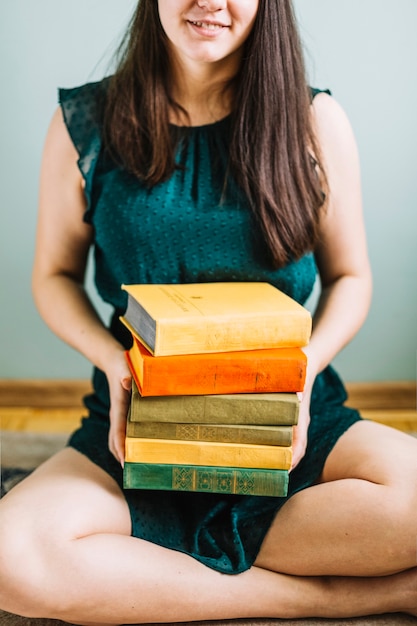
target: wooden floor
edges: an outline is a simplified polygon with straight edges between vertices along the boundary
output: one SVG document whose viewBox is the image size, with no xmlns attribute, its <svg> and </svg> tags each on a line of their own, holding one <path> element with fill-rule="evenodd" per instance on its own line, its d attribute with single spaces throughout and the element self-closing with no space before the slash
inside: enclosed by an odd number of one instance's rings
<svg viewBox="0 0 417 626">
<path fill-rule="evenodd" d="M 19 467 L 25 469 L 34 468 L 65 445 L 69 433 L 77 428 L 84 413 L 82 397 L 92 390 L 88 380 L 0 380 L 0 420 L 1 442 L 1 467 L 6 468 Z M 410 381 L 397 381 L 393 382 L 359 383 L 349 383 L 347 387 L 349 395 L 347 405 L 360 409 L 363 416 L 413 434 L 417 435 L 416 384 Z"/>
<path fill-rule="evenodd" d="M 0 430 L 8 431 L 47 432 L 66 433 L 71 432 L 78 424 L 83 414 L 82 397 L 92 389 L 88 380 L 0 380 Z M 384 423 L 407 432 L 417 432 L 416 385 L 415 381 L 386 381 L 388 382 L 347 383 L 348 397 L 347 405 L 358 408 L 364 417 Z"/>
</svg>

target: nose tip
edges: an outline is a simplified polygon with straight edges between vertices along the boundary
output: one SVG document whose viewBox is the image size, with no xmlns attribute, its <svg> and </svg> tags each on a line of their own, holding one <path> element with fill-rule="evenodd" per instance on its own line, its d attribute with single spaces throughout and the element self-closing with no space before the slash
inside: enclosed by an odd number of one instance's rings
<svg viewBox="0 0 417 626">
<path fill-rule="evenodd" d="M 203 8 L 210 11 L 216 11 L 224 8 L 226 0 L 197 0 L 197 4 L 199 8 Z"/>
</svg>

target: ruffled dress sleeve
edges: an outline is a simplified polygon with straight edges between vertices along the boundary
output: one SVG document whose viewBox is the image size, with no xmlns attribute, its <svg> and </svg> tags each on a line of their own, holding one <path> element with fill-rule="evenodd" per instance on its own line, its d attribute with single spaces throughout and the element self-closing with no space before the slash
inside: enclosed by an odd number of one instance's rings
<svg viewBox="0 0 417 626">
<path fill-rule="evenodd" d="M 332 92 L 328 89 L 321 89 L 313 87 L 310 86 L 310 97 L 312 102 L 316 96 L 321 93 L 325 93 L 329 95 L 332 95 Z"/>
<path fill-rule="evenodd" d="M 102 114 L 104 102 L 106 80 L 90 83 L 78 87 L 67 89 L 61 87 L 58 91 L 59 103 L 63 113 L 64 121 L 70 136 L 79 156 L 78 166 L 85 182 L 85 193 L 87 204 L 84 218 L 86 222 L 91 223 L 93 183 L 94 174 L 102 149 Z"/>
</svg>

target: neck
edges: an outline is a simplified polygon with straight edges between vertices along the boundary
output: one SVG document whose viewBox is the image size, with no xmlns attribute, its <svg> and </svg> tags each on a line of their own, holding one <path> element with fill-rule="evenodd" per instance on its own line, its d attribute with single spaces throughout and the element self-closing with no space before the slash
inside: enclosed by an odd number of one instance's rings
<svg viewBox="0 0 417 626">
<path fill-rule="evenodd" d="M 222 63 L 189 64 L 185 68 L 183 64 L 177 62 L 173 70 L 173 96 L 176 102 L 186 111 L 187 116 L 177 111 L 172 111 L 171 122 L 181 125 L 202 125 L 218 121 L 230 113 L 232 106 L 232 91 L 228 84 L 235 74 L 237 70 L 231 71 L 230 64 L 227 68 Z"/>
</svg>

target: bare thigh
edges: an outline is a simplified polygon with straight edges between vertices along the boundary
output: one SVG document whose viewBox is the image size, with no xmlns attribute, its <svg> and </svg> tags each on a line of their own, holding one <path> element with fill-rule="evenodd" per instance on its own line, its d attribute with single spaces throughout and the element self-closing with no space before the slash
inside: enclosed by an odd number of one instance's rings
<svg viewBox="0 0 417 626">
<path fill-rule="evenodd" d="M 403 432 L 375 422 L 365 420 L 356 423 L 340 438 L 326 461 L 322 475 L 321 482 L 328 482 L 343 479 L 359 479 L 382 485 L 392 485 L 399 489 L 409 489 L 416 479 L 417 459 L 417 438 Z"/>
<path fill-rule="evenodd" d="M 417 439 L 400 431 L 369 421 L 362 421 L 355 424 L 342 435 L 327 458 L 319 483 L 296 494 L 288 500 L 278 513 L 265 538 L 256 562 L 258 566 L 286 573 L 304 575 L 379 575 L 391 573 L 415 565 L 415 540 L 417 526 Z"/>
<path fill-rule="evenodd" d="M 29 536 L 39 536 L 50 541 L 77 538 L 99 533 L 113 533 L 130 535 L 131 525 L 129 510 L 122 492 L 114 480 L 86 457 L 72 448 L 65 448 L 48 460 L 14 488 L 0 502 L 3 520 L 7 519 L 14 527 L 27 527 Z"/>
</svg>

